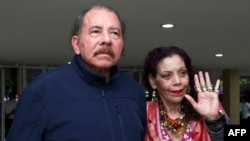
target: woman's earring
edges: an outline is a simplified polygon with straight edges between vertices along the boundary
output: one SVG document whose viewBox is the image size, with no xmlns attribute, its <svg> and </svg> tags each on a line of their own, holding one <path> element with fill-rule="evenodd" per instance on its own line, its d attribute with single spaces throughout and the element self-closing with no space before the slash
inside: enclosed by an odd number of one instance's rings
<svg viewBox="0 0 250 141">
<path fill-rule="evenodd" d="M 147 98 L 149 98 L 149 90 L 148 92 L 147 87 L 145 91 L 146 97 Z"/>
<path fill-rule="evenodd" d="M 152 102 L 157 102 L 157 98 L 156 91 L 154 89 L 152 92 Z"/>
</svg>

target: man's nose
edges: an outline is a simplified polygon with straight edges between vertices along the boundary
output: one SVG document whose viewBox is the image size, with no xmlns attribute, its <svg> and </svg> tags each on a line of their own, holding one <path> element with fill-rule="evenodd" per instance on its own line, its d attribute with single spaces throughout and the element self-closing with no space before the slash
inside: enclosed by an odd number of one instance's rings
<svg viewBox="0 0 250 141">
<path fill-rule="evenodd" d="M 101 37 L 102 43 L 110 43 L 111 41 L 111 34 L 110 36 L 109 32 L 103 32 L 101 36 L 103 37 Z"/>
</svg>

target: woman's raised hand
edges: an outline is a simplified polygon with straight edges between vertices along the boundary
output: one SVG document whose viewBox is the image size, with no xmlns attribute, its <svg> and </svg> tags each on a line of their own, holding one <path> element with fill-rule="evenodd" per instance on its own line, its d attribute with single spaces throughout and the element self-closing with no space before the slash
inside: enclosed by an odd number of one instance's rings
<svg viewBox="0 0 250 141">
<path fill-rule="evenodd" d="M 190 95 L 186 94 L 185 97 L 192 105 L 196 111 L 202 115 L 207 120 L 216 120 L 220 116 L 218 112 L 219 110 L 219 104 L 218 91 L 220 83 L 220 82 L 219 78 L 216 82 L 216 84 L 213 90 L 213 86 L 210 81 L 210 77 L 208 72 L 206 72 L 205 71 L 204 76 L 202 71 L 199 71 L 197 75 L 196 73 L 194 76 L 195 84 L 195 88 L 197 92 L 197 96 L 198 98 L 196 102 Z M 205 74 L 205 79 L 204 77 Z"/>
</svg>

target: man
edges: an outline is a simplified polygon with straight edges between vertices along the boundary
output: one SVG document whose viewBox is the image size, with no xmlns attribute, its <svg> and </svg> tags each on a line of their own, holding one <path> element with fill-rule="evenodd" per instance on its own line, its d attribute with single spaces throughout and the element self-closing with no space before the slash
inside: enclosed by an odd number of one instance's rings
<svg viewBox="0 0 250 141">
<path fill-rule="evenodd" d="M 138 82 L 129 76 L 118 71 L 117 64 L 122 55 L 124 42 L 124 26 L 117 12 L 112 8 L 105 6 L 94 6 L 85 11 L 75 20 L 71 41 L 75 54 L 70 64 L 64 66 L 58 69 L 47 72 L 37 78 L 29 85 L 21 96 L 19 104 L 18 103 L 14 121 L 7 138 L 7 141 L 102 141 L 144 141 L 146 121 L 146 100 L 143 89 Z"/>
<path fill-rule="evenodd" d="M 243 96 L 241 99 L 242 104 L 241 109 L 241 115 L 242 113 L 241 118 L 241 123 L 239 124 L 246 125 L 250 125 L 250 105 L 249 98 L 247 96 Z"/>
</svg>

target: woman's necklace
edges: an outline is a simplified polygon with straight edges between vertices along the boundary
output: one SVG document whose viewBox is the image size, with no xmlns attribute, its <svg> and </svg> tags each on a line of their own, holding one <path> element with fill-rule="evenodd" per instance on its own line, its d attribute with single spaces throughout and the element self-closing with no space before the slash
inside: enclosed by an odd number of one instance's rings
<svg viewBox="0 0 250 141">
<path fill-rule="evenodd" d="M 180 117 L 176 119 L 171 119 L 168 115 L 165 109 L 165 108 L 161 102 L 159 102 L 160 104 L 159 109 L 160 107 L 160 117 L 161 125 L 169 131 L 176 137 L 178 137 L 182 136 L 185 130 L 185 128 L 187 124 L 186 118 L 185 117 L 185 113 L 184 115 L 183 110 L 184 109 L 180 108 Z"/>
</svg>

